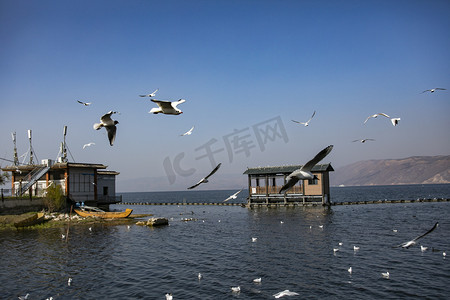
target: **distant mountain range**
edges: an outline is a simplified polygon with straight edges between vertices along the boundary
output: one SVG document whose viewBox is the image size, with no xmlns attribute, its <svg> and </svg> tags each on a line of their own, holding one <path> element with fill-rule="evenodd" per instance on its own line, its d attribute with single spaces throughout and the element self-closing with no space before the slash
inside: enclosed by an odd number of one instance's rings
<svg viewBox="0 0 450 300">
<path fill-rule="evenodd" d="M 357 162 L 337 169 L 330 174 L 331 186 L 337 186 L 341 185 L 350 186 L 381 185 L 421 184 L 431 184 L 450 183 L 450 156 L 414 156 L 409 158 L 399 159 L 369 160 Z"/>
</svg>

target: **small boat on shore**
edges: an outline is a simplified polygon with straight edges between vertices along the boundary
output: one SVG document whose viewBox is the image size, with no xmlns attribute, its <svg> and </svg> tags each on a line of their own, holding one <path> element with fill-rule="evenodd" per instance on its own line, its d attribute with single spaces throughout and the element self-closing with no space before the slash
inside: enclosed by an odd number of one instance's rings
<svg viewBox="0 0 450 300">
<path fill-rule="evenodd" d="M 134 210 L 130 209 L 127 209 L 123 212 L 106 212 L 98 208 L 94 207 L 86 206 L 84 206 L 79 208 L 75 208 L 74 210 L 79 216 L 84 217 L 97 217 L 105 219 L 124 218 L 128 217 L 132 212 Z"/>
<path fill-rule="evenodd" d="M 14 226 L 17 228 L 19 228 L 31 226 L 39 224 L 43 222 L 44 222 L 45 218 L 44 213 L 35 213 L 18 221 L 14 222 Z"/>
</svg>

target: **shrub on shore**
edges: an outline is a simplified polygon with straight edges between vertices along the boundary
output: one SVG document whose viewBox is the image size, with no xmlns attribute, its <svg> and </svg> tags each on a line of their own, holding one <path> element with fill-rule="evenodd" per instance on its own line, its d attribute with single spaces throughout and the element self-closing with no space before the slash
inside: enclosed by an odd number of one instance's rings
<svg viewBox="0 0 450 300">
<path fill-rule="evenodd" d="M 44 203 L 49 212 L 60 211 L 65 208 L 65 198 L 62 189 L 60 185 L 51 185 L 47 188 L 47 192 L 45 197 L 44 198 Z"/>
</svg>

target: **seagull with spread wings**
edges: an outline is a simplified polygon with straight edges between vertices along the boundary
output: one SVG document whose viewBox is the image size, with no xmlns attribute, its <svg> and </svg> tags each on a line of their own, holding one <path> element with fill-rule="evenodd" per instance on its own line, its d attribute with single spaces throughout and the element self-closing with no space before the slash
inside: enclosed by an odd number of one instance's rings
<svg viewBox="0 0 450 300">
<path fill-rule="evenodd" d="M 408 248 L 416 244 L 417 240 L 421 239 L 422 238 L 433 231 L 438 227 L 439 223 L 437 221 L 432 228 L 425 233 L 411 240 L 401 244 L 395 247 L 397 247 Z"/>
<path fill-rule="evenodd" d="M 379 116 L 383 116 L 391 120 L 391 124 L 392 122 L 393 126 L 397 126 L 401 118 L 392 118 L 388 115 L 384 113 L 379 113 L 372 115 L 366 118 L 366 120 L 364 122 L 365 125 L 367 121 L 372 118 L 377 118 Z"/>
<path fill-rule="evenodd" d="M 434 89 L 429 89 L 422 92 L 423 93 L 428 92 L 433 93 L 437 90 L 447 90 L 444 88 L 432 88 Z"/>
<path fill-rule="evenodd" d="M 307 125 L 308 127 L 311 120 L 312 120 L 316 113 L 316 111 L 314 111 L 310 119 L 306 122 L 301 122 L 293 120 L 292 120 L 293 122 L 301 124 L 305 126 L 306 127 Z"/>
<path fill-rule="evenodd" d="M 92 104 L 91 102 L 84 102 L 77 100 L 77 102 L 85 106 L 88 106 Z"/>
<path fill-rule="evenodd" d="M 244 189 L 242 189 L 240 190 L 227 198 L 228 199 L 226 199 L 222 202 L 225 202 L 232 199 L 236 199 L 238 194 Z"/>
<path fill-rule="evenodd" d="M 87 148 L 85 147 L 89 147 L 96 144 L 93 142 L 91 142 L 83 145 L 83 149 Z"/>
<path fill-rule="evenodd" d="M 312 168 L 319 162 L 329 154 L 333 148 L 332 144 L 321 151 L 312 159 L 299 169 L 296 170 L 289 174 L 286 179 L 287 181 L 284 185 L 280 190 L 280 194 L 288 190 L 296 184 L 300 180 L 318 178 L 311 173 Z"/>
<path fill-rule="evenodd" d="M 138 95 L 141 97 L 150 97 L 150 98 L 155 96 L 157 91 L 160 89 L 156 89 L 155 91 L 149 94 L 145 95 Z"/>
<path fill-rule="evenodd" d="M 359 140 L 354 140 L 351 142 L 358 142 L 365 143 L 367 141 L 376 141 L 373 139 L 357 139 Z"/>
<path fill-rule="evenodd" d="M 115 140 L 116 134 L 116 130 L 117 130 L 116 126 L 119 122 L 116 120 L 112 120 L 111 117 L 112 114 L 119 113 L 114 111 L 110 111 L 104 115 L 100 118 L 100 123 L 95 123 L 93 126 L 94 129 L 97 130 L 101 129 L 103 127 L 107 130 L 109 142 L 112 147 Z"/>
<path fill-rule="evenodd" d="M 158 105 L 158 108 L 153 108 L 148 112 L 151 113 L 156 114 L 160 113 L 172 115 L 178 115 L 184 112 L 177 108 L 178 105 L 185 102 L 187 100 L 183 99 L 179 99 L 181 100 L 170 102 L 172 101 L 165 101 L 153 99 L 150 100 Z"/>
<path fill-rule="evenodd" d="M 180 135 L 182 136 L 191 135 L 194 129 L 194 125 L 191 129 L 183 134 Z"/>
<path fill-rule="evenodd" d="M 220 168 L 221 164 L 220 162 L 208 175 L 203 178 L 198 182 L 194 185 L 190 187 L 188 187 L 188 189 L 192 189 L 197 187 L 198 186 L 203 183 L 207 183 L 208 182 L 208 178 L 211 176 Z"/>
</svg>

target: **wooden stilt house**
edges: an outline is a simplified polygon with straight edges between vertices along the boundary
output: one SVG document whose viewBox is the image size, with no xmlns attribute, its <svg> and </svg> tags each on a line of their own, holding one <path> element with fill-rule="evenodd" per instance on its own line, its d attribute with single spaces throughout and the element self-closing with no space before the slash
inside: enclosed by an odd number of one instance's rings
<svg viewBox="0 0 450 300">
<path fill-rule="evenodd" d="M 244 172 L 248 177 L 248 188 L 249 192 L 248 201 L 248 206 L 252 207 L 259 205 L 330 205 L 330 189 L 329 172 L 334 170 L 330 164 L 318 164 L 312 169 L 312 173 L 317 176 L 317 179 L 311 180 L 301 180 L 293 187 L 287 191 L 281 194 L 279 192 L 281 188 L 286 182 L 286 177 L 295 170 L 301 168 L 301 165 L 249 168 Z"/>
</svg>

